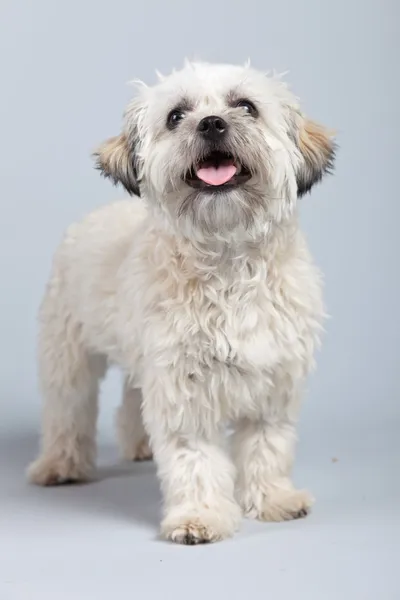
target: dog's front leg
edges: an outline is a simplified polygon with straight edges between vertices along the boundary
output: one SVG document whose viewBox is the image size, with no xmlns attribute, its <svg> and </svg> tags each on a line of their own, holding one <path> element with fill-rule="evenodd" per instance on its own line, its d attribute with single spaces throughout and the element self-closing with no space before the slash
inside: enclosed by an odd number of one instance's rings
<svg viewBox="0 0 400 600">
<path fill-rule="evenodd" d="M 189 380 L 183 382 L 182 375 L 165 370 L 151 373 L 151 377 L 146 377 L 143 387 L 143 413 L 145 424 L 149 434 L 164 498 L 164 516 L 161 527 L 162 536 L 177 543 L 194 544 L 218 541 L 233 535 L 240 522 L 241 511 L 234 498 L 235 469 L 223 446 L 223 439 L 210 404 L 204 396 L 205 390 L 194 382 Z"/>
<path fill-rule="evenodd" d="M 291 480 L 291 475 L 296 437 L 295 423 L 299 396 L 290 389 L 286 389 L 277 383 L 270 397 L 260 407 L 260 411 L 245 418 L 237 423 L 233 440 L 235 463 L 238 470 L 238 498 L 246 516 L 266 521 L 279 521 L 295 519 L 306 516 L 313 502 L 312 496 L 305 490 L 296 490 Z"/>
</svg>

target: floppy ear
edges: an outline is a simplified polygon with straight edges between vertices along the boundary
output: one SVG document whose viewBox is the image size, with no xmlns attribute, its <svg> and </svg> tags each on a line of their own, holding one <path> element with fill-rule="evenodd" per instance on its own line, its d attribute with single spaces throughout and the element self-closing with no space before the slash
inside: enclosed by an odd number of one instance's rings
<svg viewBox="0 0 400 600">
<path fill-rule="evenodd" d="M 334 165 L 336 145 L 334 141 L 334 135 L 331 131 L 309 119 L 303 118 L 301 121 L 298 132 L 298 147 L 303 158 L 302 164 L 300 166 L 297 175 L 298 196 L 300 197 L 310 191 L 314 184 L 318 183 L 322 179 L 325 174 L 332 172 Z"/>
<path fill-rule="evenodd" d="M 122 133 L 118 136 L 110 138 L 106 141 L 95 151 L 94 156 L 96 160 L 96 167 L 100 170 L 104 177 L 111 179 L 116 186 L 120 182 L 130 195 L 135 195 L 140 196 L 139 184 L 137 178 L 134 153 L 128 142 L 126 135 Z"/>
</svg>

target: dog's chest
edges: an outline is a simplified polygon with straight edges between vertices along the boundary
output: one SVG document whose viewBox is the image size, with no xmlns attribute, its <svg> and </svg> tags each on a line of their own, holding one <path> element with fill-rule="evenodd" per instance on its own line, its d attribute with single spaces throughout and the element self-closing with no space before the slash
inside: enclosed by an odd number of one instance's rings
<svg viewBox="0 0 400 600">
<path fill-rule="evenodd" d="M 212 370 L 224 377 L 263 372 L 267 372 L 296 363 L 300 369 L 311 361 L 315 343 L 318 339 L 323 309 L 318 271 L 314 267 L 304 246 L 300 242 L 288 257 L 280 255 L 279 260 L 269 261 L 260 257 L 252 262 L 248 260 L 236 263 L 225 270 L 222 265 L 212 276 L 202 274 L 170 254 L 168 262 L 162 255 L 142 270 L 141 289 L 146 291 L 141 295 L 135 294 L 141 300 L 137 307 L 137 337 L 141 342 L 141 354 L 149 363 L 162 367 L 177 367 L 195 378 L 204 376 Z"/>
<path fill-rule="evenodd" d="M 180 330 L 181 342 L 185 349 L 185 354 L 201 364 L 210 365 L 216 362 L 246 370 L 272 369 L 277 364 L 290 359 L 293 353 L 299 353 L 298 346 L 302 344 L 301 335 L 305 324 L 295 307 L 287 290 L 277 289 L 266 280 L 239 282 L 224 286 L 197 284 L 192 291 L 190 301 L 183 310 L 177 305 L 175 314 L 171 313 Z"/>
</svg>

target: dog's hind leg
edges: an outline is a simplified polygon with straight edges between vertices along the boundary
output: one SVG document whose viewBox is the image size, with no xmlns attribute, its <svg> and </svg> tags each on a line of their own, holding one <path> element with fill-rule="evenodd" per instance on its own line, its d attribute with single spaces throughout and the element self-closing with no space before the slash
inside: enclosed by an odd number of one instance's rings
<svg viewBox="0 0 400 600">
<path fill-rule="evenodd" d="M 104 375 L 106 367 L 105 357 L 92 355 L 86 348 L 82 338 L 82 329 L 66 306 L 60 279 L 54 277 L 50 283 L 41 310 L 41 327 L 39 345 L 39 369 L 44 401 L 42 416 L 42 444 L 40 457 L 29 467 L 28 476 L 31 481 L 39 485 L 54 485 L 83 481 L 89 478 L 95 463 L 96 445 L 97 398 L 99 381 Z"/>
<path fill-rule="evenodd" d="M 142 398 L 141 390 L 130 387 L 128 380 L 125 380 L 124 385 L 122 403 L 117 414 L 117 428 L 119 443 L 122 455 L 125 459 L 139 461 L 152 459 L 152 452 L 149 443 L 149 439 L 143 424 L 141 408 Z"/>
</svg>

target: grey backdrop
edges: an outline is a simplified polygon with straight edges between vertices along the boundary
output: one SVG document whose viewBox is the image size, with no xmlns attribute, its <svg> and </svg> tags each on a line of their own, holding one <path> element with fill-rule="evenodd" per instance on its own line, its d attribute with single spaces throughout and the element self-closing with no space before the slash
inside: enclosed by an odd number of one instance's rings
<svg viewBox="0 0 400 600">
<path fill-rule="evenodd" d="M 201 0 L 106 1 L 2 0 L 0 8 L 1 91 L 0 96 L 0 471 L 0 597 L 5 600 L 17 598 L 102 599 L 118 593 L 120 597 L 175 597 L 187 593 L 194 598 L 251 597 L 330 599 L 400 598 L 400 587 L 395 569 L 395 554 L 399 555 L 399 377 L 399 216 L 399 3 L 395 0 Z M 318 501 L 311 517 L 303 522 L 274 525 L 245 523 L 236 539 L 213 547 L 175 548 L 156 540 L 159 498 L 153 465 L 132 466 L 119 464 L 110 424 L 119 397 L 119 377 L 114 373 L 105 384 L 100 432 L 100 481 L 84 488 L 49 490 L 28 488 L 22 472 L 36 450 L 40 400 L 36 389 L 35 358 L 36 312 L 48 273 L 51 256 L 67 224 L 101 204 L 122 196 L 93 169 L 89 153 L 97 143 L 119 131 L 122 111 L 133 90 L 125 83 L 134 78 L 155 81 L 154 69 L 164 72 L 181 65 L 184 55 L 215 61 L 243 62 L 249 56 L 256 67 L 291 72 L 286 76 L 310 116 L 338 130 L 339 150 L 336 173 L 301 202 L 302 220 L 316 260 L 325 273 L 327 306 L 332 317 L 304 407 L 295 479 L 313 489 Z"/>
</svg>

